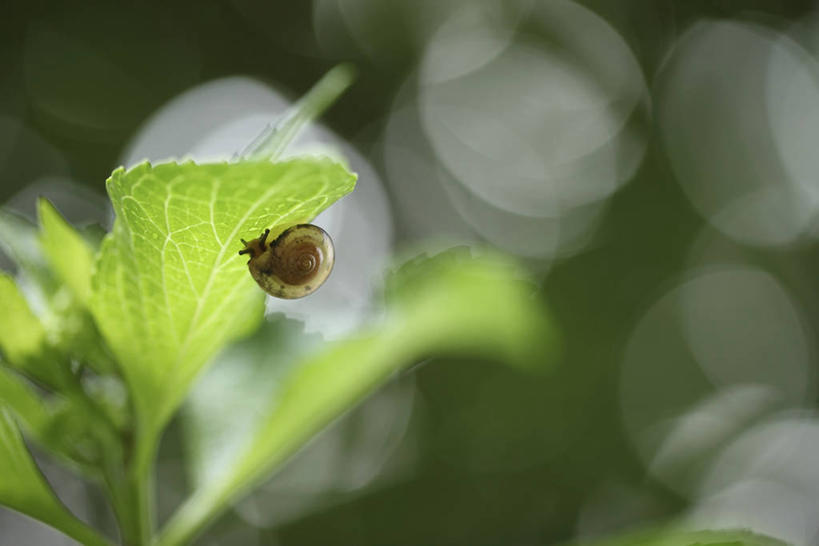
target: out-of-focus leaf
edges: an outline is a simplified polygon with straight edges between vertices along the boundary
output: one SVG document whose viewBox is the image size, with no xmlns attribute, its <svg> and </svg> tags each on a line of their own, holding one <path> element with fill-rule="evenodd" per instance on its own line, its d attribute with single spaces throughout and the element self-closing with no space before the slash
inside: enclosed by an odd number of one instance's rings
<svg viewBox="0 0 819 546">
<path fill-rule="evenodd" d="M 0 274 L 0 301 L 3 311 L 0 315 L 0 348 L 7 363 L 27 376 L 59 393 L 61 406 L 46 407 L 21 379 L 0 368 L 0 404 L 4 403 L 16 413 L 31 435 L 42 445 L 76 463 L 84 464 L 100 457 L 103 450 L 110 449 L 113 433 L 110 427 L 102 421 L 95 408 L 90 407 L 76 378 L 72 376 L 66 357 L 48 341 L 46 330 L 38 317 L 34 315 L 14 281 L 8 275 Z M 54 321 L 64 327 L 69 324 L 64 316 Z M 72 342 L 77 343 L 81 338 L 76 330 Z M 88 321 L 84 328 L 93 330 L 94 326 Z"/>
<path fill-rule="evenodd" d="M 183 413 L 191 482 L 197 487 L 214 479 L 233 463 L 239 449 L 243 447 L 258 428 L 286 374 L 304 355 L 322 341 L 318 334 L 305 335 L 303 325 L 299 322 L 282 318 L 262 325 L 252 336 L 233 345 L 218 356 L 213 365 L 194 386 L 184 406 Z"/>
<path fill-rule="evenodd" d="M 0 405 L 5 405 L 14 413 L 28 433 L 36 438 L 43 436 L 43 431 L 47 427 L 50 416 L 48 410 L 42 401 L 29 385 L 25 383 L 23 379 L 17 376 L 12 372 L 0 366 Z"/>
<path fill-rule="evenodd" d="M 117 169 L 106 183 L 116 214 L 114 230 L 104 240 L 93 280 L 91 308 L 102 333 L 121 364 L 143 425 L 155 433 L 164 424 L 187 392 L 191 382 L 203 365 L 230 341 L 254 329 L 262 317 L 263 295 L 248 273 L 245 258 L 237 254 L 241 247 L 240 238 L 255 238 L 266 227 L 275 232 L 311 219 L 354 187 L 356 177 L 339 164 L 322 158 L 303 158 L 274 163 L 261 161 L 224 164 L 167 163 L 155 166 L 146 163 L 129 170 Z"/>
<path fill-rule="evenodd" d="M 0 210 L 0 248 L 15 262 L 22 272 L 33 281 L 42 292 L 47 293 L 53 290 L 55 284 L 53 275 L 47 266 L 47 262 L 41 251 L 38 241 L 38 232 L 35 226 L 27 220 L 7 210 Z"/>
<path fill-rule="evenodd" d="M 89 366 L 100 374 L 112 375 L 118 372 L 114 358 L 103 339 L 87 308 L 77 301 L 76 297 L 67 290 L 60 290 L 54 294 L 49 303 L 50 305 L 43 319 L 49 343 L 57 354 L 65 361 L 73 360 Z"/>
<path fill-rule="evenodd" d="M 39 325 L 32 328 L 34 312 L 28 311 L 29 318 L 20 327 L 28 330 L 31 335 L 35 332 L 43 333 L 50 348 L 49 355 L 40 355 L 46 359 L 67 361 L 72 358 L 91 365 L 99 372 L 113 372 L 113 363 L 85 306 L 90 290 L 90 280 L 93 257 L 90 247 L 78 233 L 62 219 L 50 203 L 42 199 L 38 204 L 42 231 L 38 232 L 35 226 L 11 213 L 0 210 L 0 243 L 20 268 L 18 278 L 21 288 L 18 292 L 25 296 L 26 308 L 34 304 Z M 12 363 L 16 361 L 13 355 L 6 358 Z M 10 315 L 1 319 L 11 320 Z M 51 362 L 49 368 L 57 363 Z"/>
<path fill-rule="evenodd" d="M 39 318 L 35 316 L 13 279 L 4 273 L 0 273 L 0 307 L 4 311 L 0 315 L 0 349 L 6 362 L 42 384 L 57 390 L 62 390 L 71 383 L 70 372 L 65 361 L 53 349 L 47 339 L 47 333 Z"/>
<path fill-rule="evenodd" d="M 15 423 L 7 409 L 0 404 L 0 465 L 3 475 L 0 481 L 0 503 L 52 526 L 83 544 L 92 546 L 109 544 L 106 540 L 71 514 L 57 498 L 42 476 L 27 450 Z"/>
<path fill-rule="evenodd" d="M 50 265 L 61 281 L 67 285 L 78 299 L 84 304 L 88 301 L 91 291 L 91 276 L 93 265 L 93 252 L 86 242 L 72 226 L 68 224 L 56 210 L 51 203 L 41 198 L 38 203 L 38 211 L 41 228 L 40 241 Z"/>
<path fill-rule="evenodd" d="M 456 353 L 460 355 L 484 355 L 487 351 L 511 365 L 532 371 L 545 370 L 557 347 L 557 337 L 552 326 L 534 296 L 535 286 L 519 266 L 498 255 L 488 255 L 471 261 L 467 247 L 449 250 L 430 259 L 419 257 L 406 263 L 387 279 L 388 312 L 402 318 L 403 336 L 409 339 L 422 340 L 426 351 L 438 353 Z"/>
<path fill-rule="evenodd" d="M 6 358 L 11 364 L 21 367 L 32 358 L 40 354 L 46 341 L 45 331 L 40 321 L 34 314 L 12 278 L 5 274 L 0 273 L 0 307 L 2 311 L 0 315 L 0 346 Z"/>
<path fill-rule="evenodd" d="M 680 532 L 654 531 L 623 535 L 594 541 L 578 543 L 574 546 L 788 546 L 785 542 L 767 536 L 756 534 L 747 530 L 725 530 L 711 531 L 707 530 L 694 532 Z"/>
<path fill-rule="evenodd" d="M 64 388 L 68 379 L 69 372 L 48 344 L 46 332 L 39 318 L 35 316 L 13 279 L 4 273 L 0 273 L 0 307 L 3 311 L 0 315 L 0 348 L 7 363 L 43 384 L 56 389 Z"/>
<path fill-rule="evenodd" d="M 54 395 L 47 400 L 40 397 L 26 381 L 10 370 L 0 367 L 0 405 L 13 413 L 29 437 L 56 456 L 62 457 L 63 461 L 82 471 L 91 475 L 97 475 L 95 466 L 102 460 L 104 452 L 113 458 L 119 455 L 119 446 L 112 426 L 103 420 L 95 408 L 89 407 L 76 389 L 66 396 Z"/>
<path fill-rule="evenodd" d="M 352 84 L 355 74 L 354 68 L 350 65 L 341 64 L 333 68 L 302 98 L 286 112 L 278 123 L 257 137 L 243 154 L 246 159 L 256 159 L 277 160 L 302 129 L 311 121 L 317 118 Z"/>
<path fill-rule="evenodd" d="M 393 275 L 387 295 L 387 315 L 384 323 L 352 339 L 329 345 L 318 354 L 308 358 L 287 374 L 269 398 L 267 406 L 256 408 L 262 415 L 233 461 L 224 457 L 222 472 L 211 472 L 209 481 L 200 487 L 169 522 L 160 543 L 165 546 L 184 543 L 246 489 L 265 477 L 325 426 L 359 401 L 397 371 L 429 355 L 453 353 L 499 358 L 519 367 L 545 368 L 554 358 L 555 340 L 550 322 L 542 306 L 532 297 L 533 285 L 523 281 L 521 269 L 499 257 L 469 258 L 457 253 L 446 253 L 430 260 L 415 260 Z M 256 358 L 265 359 L 264 352 L 258 352 Z"/>
</svg>

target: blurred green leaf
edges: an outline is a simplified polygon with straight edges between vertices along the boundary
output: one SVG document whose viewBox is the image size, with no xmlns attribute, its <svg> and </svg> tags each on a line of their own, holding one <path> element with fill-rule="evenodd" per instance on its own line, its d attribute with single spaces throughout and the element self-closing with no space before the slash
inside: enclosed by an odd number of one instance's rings
<svg viewBox="0 0 819 546">
<path fill-rule="evenodd" d="M 43 385 L 58 391 L 72 388 L 74 382 L 67 363 L 49 342 L 47 331 L 39 318 L 35 316 L 14 280 L 4 273 L 0 273 L 0 305 L 4 311 L 0 316 L 0 346 L 6 361 L 12 366 Z"/>
<path fill-rule="evenodd" d="M 67 464 L 89 475 L 96 475 L 96 466 L 103 457 L 103 452 L 114 458 L 121 452 L 112 425 L 103 418 L 81 393 L 78 385 L 70 386 L 66 383 L 69 389 L 65 396 L 53 394 L 46 399 L 40 396 L 27 381 L 9 369 L 0 366 L 0 406 L 4 406 L 14 414 L 28 436 Z"/>
<path fill-rule="evenodd" d="M 231 164 L 168 163 L 155 166 L 145 163 L 127 171 L 118 168 L 107 181 L 107 189 L 117 215 L 113 231 L 104 240 L 92 284 L 92 313 L 122 367 L 144 426 L 156 433 L 182 400 L 198 370 L 228 342 L 254 329 L 262 317 L 263 295 L 247 272 L 246 259 L 238 255 L 241 238 L 252 238 L 268 227 L 276 231 L 309 220 L 354 188 L 355 176 L 337 163 L 321 158 L 300 158 L 279 163 L 261 162 L 242 162 Z"/>
<path fill-rule="evenodd" d="M 0 366 L 0 404 L 4 404 L 16 415 L 28 434 L 37 438 L 42 438 L 50 417 L 48 409 L 40 398 L 25 381 L 9 370 Z"/>
<path fill-rule="evenodd" d="M 82 236 L 59 215 L 50 203 L 43 199 L 38 204 L 42 230 L 38 232 L 37 228 L 26 220 L 6 211 L 0 211 L 0 244 L 19 267 L 18 282 L 28 307 L 34 303 L 40 331 L 43 331 L 47 354 L 42 354 L 39 358 L 53 361 L 49 366 L 56 365 L 57 358 L 67 362 L 70 357 L 91 365 L 98 371 L 108 373 L 114 371 L 114 364 L 85 306 L 90 292 L 90 280 L 93 263 L 92 251 Z M 28 323 L 35 314 L 30 310 Z M 15 357 L 7 357 L 13 363 Z"/>
<path fill-rule="evenodd" d="M 233 345 L 220 354 L 204 376 L 195 383 L 183 409 L 185 439 L 187 446 L 189 472 L 193 486 L 198 487 L 214 479 L 235 461 L 238 452 L 255 432 L 271 406 L 283 378 L 292 367 L 322 340 L 319 334 L 306 335 L 302 323 L 282 318 L 264 323 L 252 336 Z"/>
<path fill-rule="evenodd" d="M 55 289 L 55 281 L 52 273 L 49 269 L 47 261 L 43 255 L 38 240 L 39 235 L 36 226 L 27 220 L 7 210 L 0 210 L 0 247 L 14 262 L 20 269 L 20 273 L 28 277 L 41 291 L 44 296 Z"/>
<path fill-rule="evenodd" d="M 67 223 L 47 199 L 41 198 L 38 203 L 38 211 L 41 228 L 40 241 L 47 259 L 61 281 L 67 285 L 78 299 L 84 304 L 89 301 L 91 290 L 91 276 L 93 265 L 93 252 L 86 242 L 72 226 Z"/>
<path fill-rule="evenodd" d="M 423 341 L 427 351 L 483 356 L 489 348 L 491 354 L 514 366 L 533 371 L 546 369 L 558 345 L 554 329 L 535 298 L 535 286 L 522 268 L 502 256 L 490 254 L 473 260 L 465 246 L 439 254 L 431 259 L 421 256 L 408 261 L 386 280 L 387 311 L 402 318 L 403 336 Z"/>
<path fill-rule="evenodd" d="M 79 302 L 69 290 L 61 290 L 56 292 L 49 302 L 50 306 L 43 318 L 49 342 L 55 351 L 65 361 L 73 361 L 89 366 L 98 373 L 105 375 L 116 375 L 118 371 L 114 358 L 103 339 L 87 308 Z"/>
<path fill-rule="evenodd" d="M 0 273 L 0 307 L 3 311 L 0 315 L 0 346 L 7 360 L 12 364 L 19 367 L 23 367 L 34 357 L 39 355 L 42 350 L 46 340 L 45 331 L 40 321 L 34 314 L 14 281 L 10 276 Z"/>
<path fill-rule="evenodd" d="M 62 505 L 44 479 L 27 450 L 15 423 L 7 409 L 0 404 L 0 465 L 3 470 L 3 478 L 0 482 L 0 503 L 52 526 L 83 544 L 93 546 L 109 543 L 89 527 L 76 518 Z"/>
<path fill-rule="evenodd" d="M 657 531 L 637 533 L 594 541 L 580 543 L 576 546 L 788 546 L 785 542 L 745 530 L 721 530 L 715 531 L 680 532 Z"/>
<path fill-rule="evenodd" d="M 532 297 L 534 286 L 524 280 L 521 270 L 513 264 L 497 256 L 474 259 L 452 252 L 427 260 L 415 260 L 393 275 L 387 295 L 387 315 L 384 323 L 352 339 L 332 344 L 294 368 L 270 394 L 266 403 L 254 409 L 261 414 L 253 427 L 240 427 L 250 434 L 233 459 L 221 455 L 222 472 L 210 472 L 211 481 L 198 488 L 169 523 L 159 543 L 167 546 L 184 543 L 240 494 L 265 477 L 324 427 L 388 379 L 393 373 L 429 355 L 447 353 L 467 354 L 498 358 L 520 367 L 545 369 L 554 359 L 556 345 L 552 327 L 542 305 Z M 278 373 L 269 355 L 274 348 L 259 341 L 252 366 L 267 362 L 271 371 L 256 380 Z M 213 412 L 225 411 L 215 400 L 209 407 L 202 402 L 199 406 Z M 245 415 L 233 415 L 236 422 L 245 420 Z"/>
<path fill-rule="evenodd" d="M 39 318 L 34 315 L 14 281 L 8 275 L 0 274 L 0 303 L 4 311 L 0 316 L 0 345 L 7 363 L 27 376 L 54 391 L 49 405 L 45 405 L 22 379 L 0 368 L 0 403 L 4 403 L 15 412 L 35 440 L 45 447 L 75 463 L 86 465 L 100 458 L 104 449 L 112 450 L 113 427 L 108 424 L 82 391 L 78 378 L 72 375 L 67 356 L 61 352 L 67 347 L 56 347 L 49 342 L 47 332 Z M 68 327 L 67 315 L 53 316 L 53 322 L 63 328 Z M 75 345 L 83 339 L 76 327 L 70 339 Z M 93 331 L 94 325 L 87 321 L 84 327 Z M 97 342 L 89 340 L 91 347 Z"/>
<path fill-rule="evenodd" d="M 242 155 L 245 159 L 258 160 L 277 160 L 289 145 L 309 122 L 317 118 L 352 84 L 355 74 L 354 68 L 350 65 L 342 64 L 333 68 L 315 84 L 311 90 L 286 112 L 278 122 L 256 138 Z"/>
</svg>

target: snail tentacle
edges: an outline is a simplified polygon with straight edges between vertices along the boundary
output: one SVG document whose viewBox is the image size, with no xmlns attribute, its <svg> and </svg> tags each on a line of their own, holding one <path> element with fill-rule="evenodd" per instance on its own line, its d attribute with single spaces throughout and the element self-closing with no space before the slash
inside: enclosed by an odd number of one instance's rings
<svg viewBox="0 0 819 546">
<path fill-rule="evenodd" d="M 240 254 L 246 253 L 251 256 L 247 264 L 251 274 L 261 288 L 274 297 L 293 299 L 305 296 L 315 291 L 326 279 L 332 270 L 334 259 L 333 243 L 330 237 L 322 228 L 309 224 L 299 224 L 289 228 L 265 246 L 266 240 L 270 230 L 266 230 L 259 238 L 246 243 Z"/>
</svg>

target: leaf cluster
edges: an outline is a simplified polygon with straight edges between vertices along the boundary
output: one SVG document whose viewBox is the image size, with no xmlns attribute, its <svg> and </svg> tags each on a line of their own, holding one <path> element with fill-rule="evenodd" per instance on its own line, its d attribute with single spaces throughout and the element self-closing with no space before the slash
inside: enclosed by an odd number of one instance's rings
<svg viewBox="0 0 819 546">
<path fill-rule="evenodd" d="M 237 251 L 240 239 L 270 228 L 275 232 L 309 220 L 354 188 L 355 176 L 344 166 L 326 158 L 310 157 L 277 162 L 253 161 L 213 164 L 180 163 L 148 164 L 114 171 L 106 186 L 116 215 L 113 230 L 97 243 L 87 240 L 43 200 L 39 204 L 39 229 L 9 214 L 3 214 L 4 240 L 19 266 L 18 277 L 0 276 L 0 296 L 5 310 L 0 338 L 4 366 L 0 370 L 0 461 L 15 472 L 0 488 L 0 503 L 52 525 L 85 544 L 105 544 L 110 541 L 72 515 L 57 499 L 29 454 L 20 431 L 41 448 L 105 490 L 118 517 L 121 543 L 174 545 L 188 542 L 236 499 L 267 477 L 315 434 L 403 368 L 438 353 L 475 354 L 523 367 L 545 369 L 554 356 L 553 327 L 519 266 L 497 255 L 474 256 L 460 250 L 411 260 L 388 274 L 383 300 L 383 319 L 346 340 L 323 344 L 286 366 L 279 366 L 274 335 L 256 335 L 242 343 L 244 377 L 229 390 L 194 389 L 195 379 L 224 349 L 254 332 L 269 332 L 263 321 L 263 294 L 254 283 Z M 192 493 L 160 532 L 153 523 L 153 464 L 159 440 L 168 423 L 188 395 L 187 423 L 196 478 Z M 230 397 L 255 401 L 231 415 L 223 412 Z"/>
</svg>

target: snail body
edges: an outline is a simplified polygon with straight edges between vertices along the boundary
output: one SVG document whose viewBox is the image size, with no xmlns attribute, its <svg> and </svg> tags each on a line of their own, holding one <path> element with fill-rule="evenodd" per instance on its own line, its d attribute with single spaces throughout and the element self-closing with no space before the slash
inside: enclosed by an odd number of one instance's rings
<svg viewBox="0 0 819 546">
<path fill-rule="evenodd" d="M 309 224 L 298 224 L 287 229 L 271 242 L 266 243 L 270 230 L 266 229 L 259 238 L 247 242 L 242 240 L 245 247 L 238 254 L 249 254 L 248 267 L 252 277 L 265 292 L 277 298 L 292 299 L 301 298 L 314 292 L 328 277 L 332 269 L 334 261 L 334 250 L 331 238 L 322 228 Z"/>
</svg>

